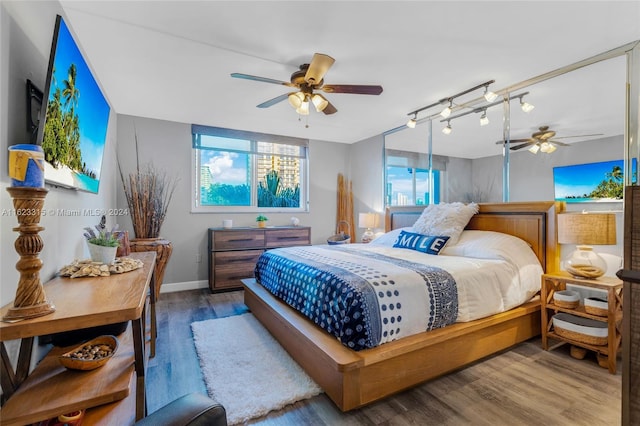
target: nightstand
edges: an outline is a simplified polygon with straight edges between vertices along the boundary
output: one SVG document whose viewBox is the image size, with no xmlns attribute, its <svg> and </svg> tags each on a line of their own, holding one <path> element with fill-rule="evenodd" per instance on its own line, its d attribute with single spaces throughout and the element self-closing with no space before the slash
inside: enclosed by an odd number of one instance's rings
<svg viewBox="0 0 640 426">
<path fill-rule="evenodd" d="M 550 349 L 549 340 L 553 339 L 563 343 L 567 343 L 593 351 L 607 358 L 608 369 L 611 374 L 616 374 L 616 357 L 621 344 L 622 320 L 622 281 L 615 277 L 608 277 L 604 276 L 597 279 L 590 279 L 576 278 L 565 272 L 542 275 L 541 292 L 542 346 L 546 351 Z M 607 344 L 600 346 L 588 344 L 560 336 L 554 332 L 552 318 L 554 313 L 563 312 L 582 317 L 608 323 L 608 333 Z M 566 308 L 555 305 L 553 296 L 556 291 L 565 290 L 568 284 L 607 291 L 608 311 L 606 316 L 594 315 L 586 312 L 582 303 L 576 308 Z"/>
</svg>

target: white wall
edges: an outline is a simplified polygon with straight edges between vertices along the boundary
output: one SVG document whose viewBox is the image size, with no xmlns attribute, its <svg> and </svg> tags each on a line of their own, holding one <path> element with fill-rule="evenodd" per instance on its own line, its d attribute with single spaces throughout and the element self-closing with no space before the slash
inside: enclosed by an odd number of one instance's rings
<svg viewBox="0 0 640 426">
<path fill-rule="evenodd" d="M 255 213 L 238 213 L 230 214 L 221 209 L 220 213 L 191 213 L 191 175 L 192 171 L 191 124 L 166 121 L 123 115 L 118 115 L 118 155 L 125 175 L 135 169 L 135 145 L 134 126 L 137 133 L 140 161 L 141 165 L 150 162 L 157 168 L 166 171 L 168 175 L 180 177 L 160 235 L 172 242 L 173 252 L 165 273 L 163 291 L 181 288 L 206 287 L 208 278 L 206 237 L 208 228 L 222 226 L 222 219 L 232 219 L 235 226 L 255 226 Z M 309 174 L 310 208 L 308 213 L 295 213 L 303 226 L 311 226 L 312 244 L 326 243 L 326 238 L 335 233 L 337 174 L 347 174 L 350 155 L 349 145 L 311 140 L 309 147 Z M 290 224 L 291 213 L 269 214 L 269 226 L 286 225 Z M 118 195 L 118 207 L 127 208 L 124 193 L 119 188 Z M 129 217 L 123 219 L 123 223 L 133 236 Z"/>
<path fill-rule="evenodd" d="M 624 159 L 624 143 L 622 135 L 618 136 L 600 139 L 572 144 L 567 147 L 560 147 L 554 152 L 550 154 L 539 153 L 534 155 L 525 150 L 520 151 L 510 155 L 510 202 L 554 200 L 553 167 Z M 503 156 L 493 156 L 474 160 L 472 178 L 475 185 L 482 185 L 495 177 L 498 171 L 498 179 L 489 197 L 491 202 L 500 202 L 502 198 L 502 172 Z M 623 250 L 623 202 L 600 203 L 567 203 L 567 211 L 612 211 L 616 213 L 617 236 L 617 245 L 596 247 L 596 251 L 622 256 Z M 575 246 L 561 246 L 561 257 L 565 258 L 573 250 Z"/>
</svg>

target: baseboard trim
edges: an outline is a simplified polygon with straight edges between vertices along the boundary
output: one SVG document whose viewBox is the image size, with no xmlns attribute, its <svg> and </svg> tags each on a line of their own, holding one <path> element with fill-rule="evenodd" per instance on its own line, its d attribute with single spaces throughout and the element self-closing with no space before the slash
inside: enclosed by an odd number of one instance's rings
<svg viewBox="0 0 640 426">
<path fill-rule="evenodd" d="M 201 280 L 199 281 L 194 281 L 174 283 L 163 283 L 160 290 L 160 293 L 166 293 L 182 291 L 208 288 L 208 280 Z"/>
</svg>

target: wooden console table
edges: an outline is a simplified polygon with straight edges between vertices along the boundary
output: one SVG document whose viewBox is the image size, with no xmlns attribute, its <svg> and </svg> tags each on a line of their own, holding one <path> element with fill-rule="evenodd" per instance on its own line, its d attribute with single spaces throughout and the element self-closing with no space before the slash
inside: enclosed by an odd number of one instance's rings
<svg viewBox="0 0 640 426">
<path fill-rule="evenodd" d="M 144 266 L 134 271 L 107 277 L 55 278 L 44 285 L 47 298 L 55 307 L 55 312 L 44 316 L 11 323 L 0 322 L 2 388 L 6 401 L 0 413 L 3 425 L 22 425 L 48 419 L 64 413 L 117 401 L 126 397 L 130 389 L 135 388 L 135 420 L 145 416 L 145 375 L 147 355 L 146 343 L 147 298 L 150 306 L 150 353 L 154 355 L 156 334 L 154 273 L 156 258 L 156 252 L 131 253 L 130 257 L 142 260 Z M 62 352 L 56 347 L 30 373 L 29 366 L 35 336 L 51 334 L 116 323 L 130 321 L 130 325 L 120 339 L 121 345 L 113 359 L 102 367 L 88 372 L 68 371 L 57 362 L 57 356 Z M 4 342 L 21 338 L 20 349 L 16 370 L 12 367 Z M 109 404 L 96 409 L 102 420 L 111 418 Z M 13 304 L 8 304 L 0 309 L 0 316 L 4 315 Z M 113 412 L 123 411 L 114 406 Z"/>
</svg>

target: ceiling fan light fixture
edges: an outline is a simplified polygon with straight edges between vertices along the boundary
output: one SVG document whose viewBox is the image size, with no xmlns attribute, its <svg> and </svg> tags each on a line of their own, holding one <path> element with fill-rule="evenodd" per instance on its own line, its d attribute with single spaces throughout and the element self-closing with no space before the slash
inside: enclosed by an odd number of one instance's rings
<svg viewBox="0 0 640 426">
<path fill-rule="evenodd" d="M 315 94 L 311 97 L 312 103 L 313 103 L 315 107 L 317 112 L 321 112 L 327 107 L 329 103 L 328 100 L 321 95 L 319 94 Z"/>
<path fill-rule="evenodd" d="M 451 134 L 452 130 L 452 128 L 449 122 L 448 122 L 446 127 L 443 128 L 442 131 L 443 134 L 447 135 Z"/>
<path fill-rule="evenodd" d="M 537 153 L 540 149 L 541 148 L 537 145 L 539 144 L 534 144 L 527 150 L 530 152 L 534 154 L 538 154 Z"/>
<path fill-rule="evenodd" d="M 557 148 L 553 143 L 547 143 L 548 145 L 546 153 L 549 154 L 553 153 Z"/>
<path fill-rule="evenodd" d="M 547 142 L 543 142 L 540 146 L 540 151 L 544 153 L 549 153 L 553 146 L 553 145 Z"/>
<path fill-rule="evenodd" d="M 497 94 L 493 92 L 488 90 L 488 86 L 485 86 L 485 92 L 483 96 L 487 102 L 492 102 L 496 100 L 498 96 Z"/>
<path fill-rule="evenodd" d="M 293 92 L 288 94 L 288 100 L 290 104 L 293 108 L 299 108 L 304 100 L 305 95 L 301 92 Z"/>
<path fill-rule="evenodd" d="M 296 110 L 297 113 L 301 115 L 309 115 L 309 103 L 308 98 L 305 97 L 305 99 L 301 104 Z"/>
<path fill-rule="evenodd" d="M 490 122 L 486 114 L 486 110 L 485 110 L 480 118 L 480 125 L 483 126 L 488 125 Z"/>
</svg>

